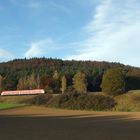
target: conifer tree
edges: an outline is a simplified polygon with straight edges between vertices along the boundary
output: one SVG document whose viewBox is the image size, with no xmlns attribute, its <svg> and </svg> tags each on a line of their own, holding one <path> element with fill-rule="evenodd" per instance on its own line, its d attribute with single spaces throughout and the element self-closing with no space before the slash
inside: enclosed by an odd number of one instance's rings
<svg viewBox="0 0 140 140">
<path fill-rule="evenodd" d="M 0 93 L 2 90 L 2 81 L 3 79 L 1 75 L 0 76 Z"/>
<path fill-rule="evenodd" d="M 55 70 L 53 76 L 53 88 L 54 92 L 58 93 L 59 91 L 60 93 L 61 88 L 60 90 L 61 86 L 60 76 L 57 70 Z"/>
<path fill-rule="evenodd" d="M 33 74 L 32 72 L 31 76 L 28 77 L 29 84 L 29 88 L 32 89 L 38 88 L 37 87 L 37 82 L 35 76 L 34 72 Z"/>
</svg>

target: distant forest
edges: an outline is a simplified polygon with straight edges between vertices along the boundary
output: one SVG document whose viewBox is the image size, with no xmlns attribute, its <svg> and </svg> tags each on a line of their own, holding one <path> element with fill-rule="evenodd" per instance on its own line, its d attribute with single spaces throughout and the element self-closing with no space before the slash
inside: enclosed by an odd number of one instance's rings
<svg viewBox="0 0 140 140">
<path fill-rule="evenodd" d="M 100 86 L 102 81 L 103 75 L 105 71 L 111 68 L 116 68 L 120 67 L 121 68 L 126 72 L 127 90 L 131 90 L 140 89 L 140 68 L 129 66 L 124 65 L 119 63 L 99 62 L 95 61 L 74 61 L 76 60 L 67 61 L 56 59 L 48 58 L 50 59 L 44 58 L 33 58 L 31 59 L 16 59 L 12 61 L 1 63 L 0 64 L 0 90 L 8 90 L 27 89 L 42 88 L 46 89 L 46 91 L 54 93 L 55 92 L 60 92 L 61 90 L 61 79 L 64 75 L 66 77 L 68 89 L 71 90 L 73 83 L 72 79 L 76 73 L 80 71 L 81 72 L 85 74 L 87 81 L 87 90 L 88 92 L 92 92 L 101 91 L 101 90 Z"/>
</svg>

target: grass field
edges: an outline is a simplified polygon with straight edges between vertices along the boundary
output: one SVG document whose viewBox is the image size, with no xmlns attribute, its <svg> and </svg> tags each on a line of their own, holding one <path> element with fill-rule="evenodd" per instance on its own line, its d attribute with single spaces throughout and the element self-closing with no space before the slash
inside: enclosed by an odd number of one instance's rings
<svg viewBox="0 0 140 140">
<path fill-rule="evenodd" d="M 114 111 L 119 111 L 134 112 L 140 112 L 140 90 L 134 90 L 130 91 L 125 94 L 118 96 L 115 97 L 115 99 L 117 103 L 117 104 L 113 110 Z"/>
<path fill-rule="evenodd" d="M 19 96 L 0 96 L 0 102 L 10 103 L 14 103 L 18 104 L 25 100 L 31 99 L 35 97 L 36 96 L 38 95 L 21 95 Z"/>
<path fill-rule="evenodd" d="M 0 103 L 0 110 L 7 109 L 15 108 L 23 106 L 23 104 L 19 104 L 11 103 Z"/>
</svg>

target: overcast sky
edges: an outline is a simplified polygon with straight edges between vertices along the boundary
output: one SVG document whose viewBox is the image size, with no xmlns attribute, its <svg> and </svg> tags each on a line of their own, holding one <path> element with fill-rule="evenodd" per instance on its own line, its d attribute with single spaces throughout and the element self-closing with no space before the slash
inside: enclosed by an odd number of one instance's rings
<svg viewBox="0 0 140 140">
<path fill-rule="evenodd" d="M 66 59 L 87 60 L 107 61 L 114 62 L 119 62 L 135 66 L 140 66 L 140 0 L 0 0 L 0 62 L 7 61 L 11 59 L 18 58 L 44 57 L 49 57 Z"/>
</svg>

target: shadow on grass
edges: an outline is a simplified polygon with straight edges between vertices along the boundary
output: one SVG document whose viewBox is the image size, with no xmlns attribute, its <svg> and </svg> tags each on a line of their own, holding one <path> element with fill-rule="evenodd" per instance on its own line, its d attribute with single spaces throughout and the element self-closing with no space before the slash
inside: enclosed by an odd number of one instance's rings
<svg viewBox="0 0 140 140">
<path fill-rule="evenodd" d="M 140 140 L 140 133 L 139 135 L 140 127 L 140 121 L 136 120 L 132 120 L 126 119 L 129 117 L 127 116 L 100 116 L 90 117 L 89 113 L 84 119 L 84 115 L 80 118 L 78 118 L 82 116 L 66 116 L 68 117 L 60 116 L 56 117 L 26 116 L 7 116 L 1 115 L 0 118 L 0 140 Z"/>
</svg>

